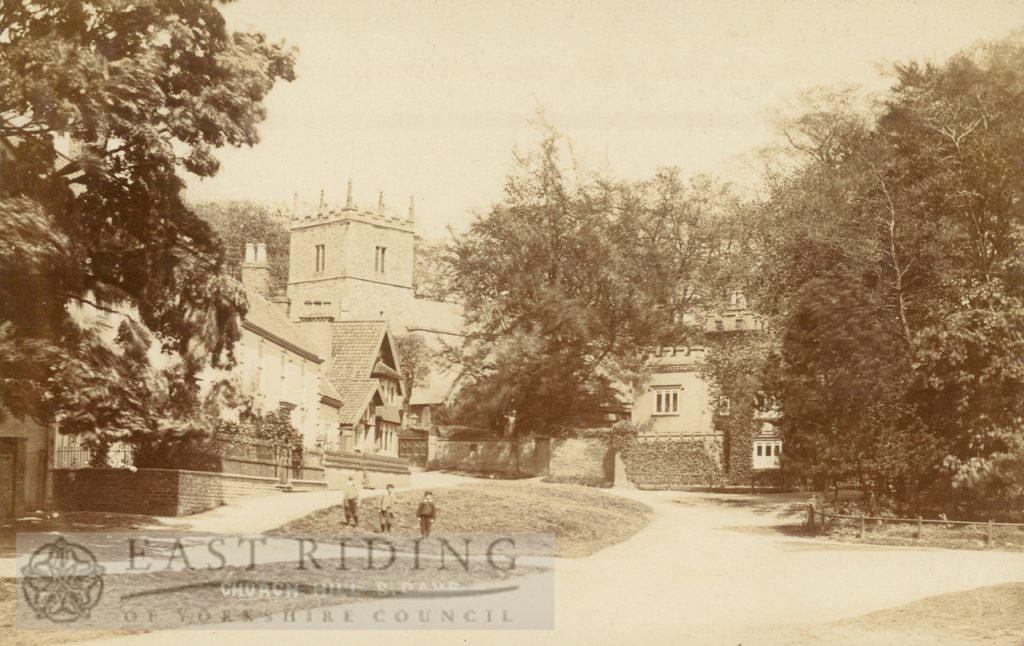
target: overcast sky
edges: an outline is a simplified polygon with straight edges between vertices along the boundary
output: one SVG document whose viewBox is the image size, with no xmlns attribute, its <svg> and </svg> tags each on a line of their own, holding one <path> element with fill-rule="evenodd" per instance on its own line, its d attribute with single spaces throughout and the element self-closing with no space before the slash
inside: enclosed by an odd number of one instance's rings
<svg viewBox="0 0 1024 646">
<path fill-rule="evenodd" d="M 686 173 L 713 172 L 740 183 L 754 182 L 749 155 L 772 138 L 767 114 L 800 91 L 819 85 L 858 84 L 877 90 L 889 84 L 884 72 L 891 63 L 915 58 L 939 61 L 978 40 L 1002 37 L 1024 25 L 1024 0 L 828 2 L 743 1 L 505 1 L 398 2 L 334 0 L 239 0 L 224 9 L 234 28 L 256 29 L 300 47 L 296 82 L 279 85 L 269 97 L 261 144 L 252 149 L 220 151 L 221 171 L 213 180 L 188 179 L 192 200 L 243 199 L 290 203 L 293 192 L 313 203 L 324 188 L 329 204 L 343 202 L 347 180 L 352 179 L 357 206 L 374 207 L 381 189 L 389 206 L 404 209 L 415 193 L 419 226 L 427 236 L 440 235 L 448 224 L 463 228 L 472 212 L 499 201 L 513 146 L 527 147 L 538 138 L 529 123 L 537 107 L 543 106 L 551 122 L 571 139 L 578 156 L 587 164 L 633 180 L 651 175 L 659 166 L 679 166 Z"/>
</svg>

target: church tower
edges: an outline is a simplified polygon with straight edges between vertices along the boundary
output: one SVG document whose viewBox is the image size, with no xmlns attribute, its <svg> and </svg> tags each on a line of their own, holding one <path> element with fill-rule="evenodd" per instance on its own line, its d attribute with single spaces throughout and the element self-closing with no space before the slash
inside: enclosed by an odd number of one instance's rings
<svg viewBox="0 0 1024 646">
<path fill-rule="evenodd" d="M 394 326 L 403 324 L 413 302 L 414 214 L 411 201 L 408 214 L 399 214 L 388 208 L 381 192 L 375 210 L 359 210 L 353 202 L 352 185 L 349 181 L 344 208 L 328 208 L 321 191 L 320 202 L 315 212 L 293 213 L 290 234 L 289 277 L 287 291 L 290 302 L 290 317 L 294 320 L 315 318 L 339 320 L 390 320 Z"/>
</svg>

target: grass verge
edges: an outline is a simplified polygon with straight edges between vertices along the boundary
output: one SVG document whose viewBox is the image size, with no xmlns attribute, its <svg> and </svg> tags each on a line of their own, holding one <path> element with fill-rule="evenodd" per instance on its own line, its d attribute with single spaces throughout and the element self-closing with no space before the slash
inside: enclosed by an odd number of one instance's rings
<svg viewBox="0 0 1024 646">
<path fill-rule="evenodd" d="M 433 491 L 437 512 L 434 528 L 438 534 L 499 534 L 504 533 L 555 535 L 556 557 L 583 557 L 627 539 L 646 525 L 652 511 L 644 504 L 581 486 L 503 481 L 463 485 Z M 343 507 L 338 504 L 287 524 L 272 532 L 284 535 L 328 535 L 355 531 L 344 527 Z M 422 491 L 399 493 L 393 529 L 397 533 L 415 533 L 419 529 L 415 513 Z M 363 499 L 360 508 L 360 525 L 364 530 L 377 528 L 376 497 Z"/>
</svg>

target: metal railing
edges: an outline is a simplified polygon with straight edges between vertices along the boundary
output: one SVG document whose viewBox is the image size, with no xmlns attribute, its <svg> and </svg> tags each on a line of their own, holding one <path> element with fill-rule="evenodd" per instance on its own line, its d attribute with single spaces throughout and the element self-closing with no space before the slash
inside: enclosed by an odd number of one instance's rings
<svg viewBox="0 0 1024 646">
<path fill-rule="evenodd" d="M 101 466 L 119 468 L 126 468 L 134 465 L 134 451 L 131 445 L 121 442 L 115 442 L 108 447 L 104 459 L 99 459 L 94 450 L 82 445 L 77 437 L 69 436 L 63 438 L 59 438 L 54 450 L 54 459 L 53 466 L 57 469 L 74 469 Z"/>
<path fill-rule="evenodd" d="M 282 481 L 305 477 L 315 478 L 315 473 L 305 473 L 301 465 L 294 464 L 292 448 L 262 442 L 226 441 L 212 440 L 211 444 L 217 447 L 215 451 L 219 456 L 220 467 L 219 472 L 234 474 L 277 478 Z M 77 436 L 58 436 L 54 452 L 53 469 L 77 469 L 94 467 L 129 468 L 136 466 L 134 446 L 123 442 L 113 442 L 102 457 L 94 449 L 84 446 Z"/>
</svg>

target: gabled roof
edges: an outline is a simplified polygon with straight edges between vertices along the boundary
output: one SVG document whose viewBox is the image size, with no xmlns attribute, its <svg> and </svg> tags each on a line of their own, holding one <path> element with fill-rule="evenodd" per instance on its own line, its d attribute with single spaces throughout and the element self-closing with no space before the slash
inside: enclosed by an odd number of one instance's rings
<svg viewBox="0 0 1024 646">
<path fill-rule="evenodd" d="M 443 370 L 437 369 L 431 369 L 426 379 L 426 385 L 413 388 L 409 401 L 410 406 L 445 404 L 452 395 L 458 383 L 462 373 L 456 365 Z"/>
<path fill-rule="evenodd" d="M 374 379 L 362 379 L 360 380 L 346 380 L 339 384 L 338 390 L 342 404 L 339 423 L 343 425 L 353 425 L 359 422 L 370 403 L 376 398 L 379 402 L 383 403 L 383 396 L 379 389 L 379 383 Z"/>
<path fill-rule="evenodd" d="M 370 376 L 377 377 L 388 377 L 400 380 L 401 376 L 399 373 L 382 361 L 378 360 L 375 365 Z"/>
<path fill-rule="evenodd" d="M 399 392 L 402 392 L 401 373 L 398 356 L 386 321 L 375 320 L 371 321 L 343 321 L 331 323 L 331 354 L 328 365 L 323 372 L 327 380 L 335 386 L 342 404 L 340 424 L 357 424 L 375 396 L 381 405 L 384 400 L 376 377 L 391 377 L 398 380 Z M 385 362 L 382 358 L 393 363 L 393 367 Z M 398 414 L 387 413 L 391 418 Z"/>
<path fill-rule="evenodd" d="M 391 336 L 388 332 L 388 324 L 384 321 L 341 321 L 332 324 L 332 346 L 328 376 L 336 383 L 344 379 L 365 379 L 371 376 L 383 343 L 387 343 L 389 351 L 399 372 L 397 354 L 391 344 Z"/>
<path fill-rule="evenodd" d="M 254 290 L 242 285 L 248 302 L 248 310 L 243 322 L 243 327 L 306 358 L 321 363 L 324 359 L 318 355 L 316 346 L 294 325 L 290 322 L 287 316 L 280 307 L 272 303 Z"/>
</svg>

